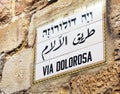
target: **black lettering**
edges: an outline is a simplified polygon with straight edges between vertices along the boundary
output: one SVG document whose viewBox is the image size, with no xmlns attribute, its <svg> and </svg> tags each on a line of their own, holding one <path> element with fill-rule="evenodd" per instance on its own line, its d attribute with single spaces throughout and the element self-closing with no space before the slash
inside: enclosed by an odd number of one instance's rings
<svg viewBox="0 0 120 94">
<path fill-rule="evenodd" d="M 83 61 L 81 62 L 86 63 L 87 60 L 86 55 L 88 53 L 83 53 L 83 59 L 82 57 Z"/>
<path fill-rule="evenodd" d="M 50 68 L 50 73 L 53 73 L 53 65 L 51 63 Z"/>
<path fill-rule="evenodd" d="M 92 58 L 91 51 L 90 50 L 88 54 L 88 58 L 87 62 L 92 61 Z"/>
<path fill-rule="evenodd" d="M 82 55 L 80 53 L 78 56 L 78 64 L 80 65 L 82 62 Z"/>
<path fill-rule="evenodd" d="M 60 61 L 58 61 L 56 67 L 56 71 L 60 71 Z"/>
<path fill-rule="evenodd" d="M 73 60 L 71 56 L 69 59 L 69 67 L 72 67 L 72 64 Z"/>
<path fill-rule="evenodd" d="M 64 70 L 64 60 L 62 60 L 61 63 L 61 70 Z"/>
<path fill-rule="evenodd" d="M 49 74 L 52 73 L 53 73 L 53 65 L 51 64 L 52 65 L 47 65 L 43 67 L 43 72 L 44 76 Z"/>
<path fill-rule="evenodd" d="M 65 69 L 69 68 L 67 66 L 67 59 L 64 60 L 65 64 Z"/>
<path fill-rule="evenodd" d="M 72 66 L 77 66 L 77 62 L 78 60 L 77 56 L 74 56 L 73 59 L 73 63 L 74 65 Z"/>
<path fill-rule="evenodd" d="M 56 65 L 57 63 L 56 70 L 57 71 L 64 70 L 69 68 L 74 67 L 78 65 L 79 65 L 92 61 L 92 56 L 90 50 L 89 52 L 78 54 L 80 55 L 76 55 L 74 56 L 69 58 L 68 61 L 70 62 L 67 62 L 67 59 L 62 60 L 57 62 Z M 51 66 L 50 73 L 53 73 L 53 70 Z M 46 70 L 46 68 L 43 69 Z M 44 74 L 46 73 L 45 71 Z"/>
<path fill-rule="evenodd" d="M 44 77 L 46 75 L 47 71 L 47 66 L 46 66 L 44 68 L 43 66 L 43 71 Z"/>
</svg>

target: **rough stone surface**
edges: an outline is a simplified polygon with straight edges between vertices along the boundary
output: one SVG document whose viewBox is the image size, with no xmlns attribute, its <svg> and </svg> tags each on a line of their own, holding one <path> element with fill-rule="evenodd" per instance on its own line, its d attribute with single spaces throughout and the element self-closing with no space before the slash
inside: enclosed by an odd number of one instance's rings
<svg viewBox="0 0 120 94">
<path fill-rule="evenodd" d="M 0 26 L 2 24 L 6 24 L 9 20 L 11 16 L 11 9 L 12 5 L 11 7 L 12 3 L 12 0 L 0 0 Z"/>
<path fill-rule="evenodd" d="M 114 47 L 115 45 L 114 52 L 114 59 L 115 61 L 119 61 L 120 59 L 120 7 L 119 9 L 120 4 L 120 0 L 110 0 L 112 1 L 108 4 L 110 4 L 109 11 L 110 15 L 108 16 L 109 18 L 109 29 L 111 30 L 109 30 L 111 33 L 111 35 L 114 41 Z"/>
<path fill-rule="evenodd" d="M 22 90 L 27 89 L 31 86 L 31 79 L 32 73 L 31 69 L 32 71 L 33 57 L 34 57 L 33 54 L 33 50 L 31 49 L 27 49 L 25 50 L 24 50 L 16 55 L 13 55 L 6 63 L 4 67 L 2 78 L 2 80 L 0 84 L 0 89 L 4 91 L 5 93 L 6 94 L 10 94 L 14 92 Z"/>
<path fill-rule="evenodd" d="M 71 81 L 72 94 L 115 94 L 115 92 L 119 94 L 120 92 L 120 80 L 119 76 L 120 70 L 120 64 L 114 64 L 110 66 L 106 69 L 104 69 L 96 73 L 95 73 L 80 75 L 78 77 L 74 77 Z"/>
<path fill-rule="evenodd" d="M 106 0 L 107 2 L 107 12 L 106 19 L 107 17 L 106 28 L 106 42 L 105 40 L 106 46 L 106 63 L 105 65 L 94 68 L 81 72 L 67 76 L 67 75 L 63 77 L 49 80 L 47 81 L 35 84 L 32 85 L 33 81 L 32 76 L 33 70 L 34 56 L 34 52 L 36 44 L 35 45 L 36 39 L 36 28 L 42 25 L 47 23 L 49 21 L 53 21 L 53 19 L 57 19 L 64 16 L 75 12 L 74 9 L 80 7 L 80 8 L 86 4 L 90 3 L 93 4 L 97 1 L 95 0 L 52 0 L 54 1 L 58 1 L 53 3 L 47 1 L 50 1 L 48 0 L 0 0 L 0 94 L 120 94 L 120 0 Z"/>
<path fill-rule="evenodd" d="M 108 7 L 109 9 L 108 10 L 110 14 L 109 16 L 109 20 L 110 22 L 109 24 L 110 28 L 109 26 L 110 30 L 111 34 L 112 32 L 112 37 L 116 38 L 120 38 L 120 7 L 119 9 L 120 4 L 120 0 L 110 0 L 109 2 L 110 6 Z M 111 1 L 111 2 L 110 3 L 110 1 Z"/>
<path fill-rule="evenodd" d="M 0 55 L 0 81 L 1 83 L 3 69 L 4 67 L 5 61 L 6 63 L 5 53 L 4 53 Z"/>
<path fill-rule="evenodd" d="M 0 28 L 0 53 L 3 52 L 4 52 L 10 51 L 16 48 L 21 44 L 23 44 L 21 43 L 25 40 L 25 36 L 27 33 L 27 28 L 26 30 L 27 21 L 25 19 L 21 18 L 12 23 L 7 26 L 6 26 L 2 28 Z"/>
<path fill-rule="evenodd" d="M 15 3 L 15 14 L 17 15 L 23 12 L 28 5 L 29 4 L 33 2 L 35 0 L 16 0 Z"/>
<path fill-rule="evenodd" d="M 63 77 L 56 79 L 58 80 L 52 80 L 44 81 L 44 82 L 39 84 L 35 84 L 34 86 L 29 89 L 29 91 L 33 94 L 69 94 L 70 92 L 71 91 L 69 85 L 70 87 L 69 82 L 72 77 L 73 76 L 65 76 L 67 77 Z M 68 93 L 63 93 L 63 92 L 67 92 Z"/>
<path fill-rule="evenodd" d="M 114 59 L 115 61 L 119 61 L 120 59 L 120 39 L 117 39 L 114 41 L 115 45 L 114 56 L 115 56 Z"/>
</svg>

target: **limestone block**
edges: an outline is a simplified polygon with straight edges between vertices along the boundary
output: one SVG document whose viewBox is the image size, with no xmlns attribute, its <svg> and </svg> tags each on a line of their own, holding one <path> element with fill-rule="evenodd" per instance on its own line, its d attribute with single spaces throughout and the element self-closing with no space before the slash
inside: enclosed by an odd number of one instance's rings
<svg viewBox="0 0 120 94">
<path fill-rule="evenodd" d="M 4 24 L 8 22 L 8 19 L 10 19 L 11 9 L 12 0 L 0 0 L 0 24 Z"/>
<path fill-rule="evenodd" d="M 6 61 L 4 52 L 3 54 L 0 55 L 0 82 L 2 78 L 2 73 L 5 61 Z"/>
<path fill-rule="evenodd" d="M 24 42 L 26 32 L 25 27 L 27 27 L 26 24 L 26 20 L 22 18 L 19 19 L 12 23 L 7 26 L 3 27 L 4 28 L 0 28 L 0 53 L 3 52 L 9 51 L 13 50 L 13 49 L 18 47 L 22 42 L 23 40 Z"/>
<path fill-rule="evenodd" d="M 120 3 L 120 0 L 111 0 L 112 5 L 113 4 L 117 4 Z"/>
<path fill-rule="evenodd" d="M 104 92 L 105 94 L 110 93 L 112 94 L 113 91 L 114 90 L 116 90 L 113 94 L 119 94 L 119 83 L 120 81 L 118 77 L 118 73 L 120 72 L 120 65 L 111 65 L 113 67 L 110 67 L 110 63 L 109 65 L 105 66 L 109 68 L 103 70 L 102 68 L 98 72 L 94 69 L 91 70 L 95 72 L 90 74 L 85 71 L 85 74 L 78 75 L 73 78 L 73 81 L 71 75 L 70 77 L 66 77 L 66 80 L 64 77 L 59 80 L 58 79 L 47 81 L 44 83 L 35 84 L 35 85 L 31 87 L 32 69 L 33 59 L 34 61 L 33 49 L 22 49 L 22 51 L 18 51 L 15 55 L 9 57 L 10 59 L 3 66 L 3 61 L 0 62 L 0 72 L 3 76 L 0 76 L 0 80 L 2 78 L 1 82 L 0 83 L 0 94 L 1 94 L 1 92 L 8 94 L 19 94 L 26 93 L 28 88 L 30 87 L 31 92 L 34 94 L 70 94 L 70 93 L 74 94 L 78 93 L 79 94 L 83 93 L 88 94 L 96 94 Z M 93 0 L 57 0 L 59 1 L 51 5 L 47 6 L 40 10 L 31 16 L 31 21 L 28 34 L 28 43 L 29 47 L 34 46 L 35 46 L 36 30 L 36 28 L 42 25 L 47 23 L 48 21 L 52 21 L 64 15 L 65 16 L 64 14 L 68 13 L 75 9 L 75 7 L 80 6 L 81 6 L 78 2 L 84 5 L 83 2 L 93 2 Z M 15 54 L 14 49 L 15 49 L 21 44 L 25 41 L 28 25 L 27 27 L 27 23 L 30 23 L 25 19 L 21 19 L 21 18 L 9 24 L 9 26 L 3 27 L 0 30 L 0 53 L 8 51 L 7 52 L 12 50 Z M 33 5 L 32 7 L 36 9 L 37 3 L 35 7 L 34 6 L 34 2 L 45 1 L 43 0 L 0 0 L 0 20 L 2 20 L 2 18 L 6 19 L 10 12 L 11 6 L 11 1 L 15 3 L 12 7 L 14 9 L 15 7 L 15 12 L 16 14 L 20 14 L 24 12 L 24 11 L 29 5 Z M 117 38 L 120 38 L 120 7 L 119 9 L 120 4 L 120 0 L 111 0 L 111 4 L 112 4 L 110 12 L 110 23 L 111 31 Z M 115 56 L 115 60 L 120 60 L 120 40 L 118 39 L 118 42 L 116 39 L 115 44 L 115 48 L 116 48 L 114 56 Z M 109 62 L 108 59 L 110 60 L 112 61 L 109 61 L 114 63 L 111 58 L 110 54 L 112 54 L 112 50 L 107 48 L 111 48 L 113 47 L 107 47 L 112 44 L 111 43 L 111 39 L 107 39 L 106 42 L 107 46 L 106 46 L 107 49 L 109 54 L 109 59 L 108 56 L 106 61 L 109 63 Z M 29 7 L 28 10 L 29 10 L 33 9 Z M 118 88 L 116 89 L 115 88 L 118 84 Z M 69 85 L 64 86 L 65 84 L 66 83 Z M 27 15 L 27 12 L 25 12 L 25 15 Z M 40 7 L 39 5 L 37 8 Z M 19 92 L 21 93 L 16 93 Z"/>
<path fill-rule="evenodd" d="M 25 0 L 25 2 L 29 2 L 30 3 L 34 1 L 37 1 L 35 0 Z"/>
<path fill-rule="evenodd" d="M 44 0 L 17 0 L 15 1 L 15 13 L 17 15 L 21 14 L 23 12 L 26 10 L 26 8 L 28 8 L 28 10 L 31 10 L 32 7 L 33 7 L 34 4 L 40 1 L 44 1 Z M 29 6 L 30 6 L 30 7 Z M 29 7 L 29 8 L 28 7 Z"/>
<path fill-rule="evenodd" d="M 111 0 L 109 12 L 110 12 L 110 16 L 109 14 L 110 18 L 109 20 L 110 22 L 110 26 L 112 34 L 113 32 L 114 38 L 118 37 L 116 38 L 120 37 L 120 7 L 119 9 L 120 4 L 120 0 Z"/>
<path fill-rule="evenodd" d="M 0 90 L 2 90 L 6 93 L 4 94 L 10 94 L 17 91 L 24 90 L 28 89 L 29 88 L 31 84 L 32 69 L 33 59 L 34 61 L 33 57 L 34 59 L 33 49 L 28 49 L 24 50 L 21 52 L 11 57 L 5 64 L 3 72 L 2 80 L 0 84 Z"/>
<path fill-rule="evenodd" d="M 107 69 L 103 69 L 99 71 L 100 72 L 94 74 L 94 73 L 90 75 L 89 74 L 86 76 L 84 76 L 84 74 L 80 76 L 75 77 L 74 78 L 74 79 L 71 80 L 72 93 L 75 94 L 76 94 L 76 91 L 78 90 L 78 92 L 83 92 L 81 93 L 88 92 L 84 94 L 96 94 L 104 92 L 112 92 L 115 87 L 116 89 L 117 85 L 119 87 L 119 81 L 120 81 L 117 75 L 118 75 L 116 69 L 120 67 L 119 64 L 113 64 L 115 65 L 108 66 L 108 68 Z M 109 91 L 109 87 L 110 87 L 114 88 L 111 90 L 111 88 Z M 115 94 L 113 93 L 108 93 L 110 94 Z M 119 93 L 119 88 L 116 90 L 118 90 Z M 77 89 L 76 88 L 78 88 L 79 85 L 79 89 Z M 77 79 L 76 79 L 77 77 L 79 78 Z M 107 94 L 107 93 L 103 93 L 106 94 Z M 79 83 L 76 83 L 77 82 Z M 77 84 L 77 87 L 76 86 Z"/>
<path fill-rule="evenodd" d="M 5 16 L 6 12 L 10 12 L 11 5 L 11 1 L 13 0 L 0 0 L 0 12 L 2 12 L 2 16 Z M 0 16 L 1 18 L 1 13 Z"/>
<path fill-rule="evenodd" d="M 25 8 L 26 6 L 27 8 L 25 1 L 26 0 L 17 0 L 15 3 L 15 10 L 16 14 L 18 14 L 22 13 Z"/>
</svg>

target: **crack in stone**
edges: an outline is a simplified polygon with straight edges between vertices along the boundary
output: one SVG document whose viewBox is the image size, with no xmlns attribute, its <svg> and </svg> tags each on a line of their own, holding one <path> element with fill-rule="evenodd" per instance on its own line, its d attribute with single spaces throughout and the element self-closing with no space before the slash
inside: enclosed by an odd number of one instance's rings
<svg viewBox="0 0 120 94">
<path fill-rule="evenodd" d="M 0 82 L 2 78 L 2 74 L 4 66 L 6 59 L 5 55 L 6 56 L 5 52 L 4 54 L 3 52 L 0 56 Z"/>
<path fill-rule="evenodd" d="M 27 39 L 28 33 L 26 32 L 24 40 L 15 48 L 12 49 L 12 50 L 5 52 L 1 52 L 0 57 L 0 83 L 2 79 L 2 73 L 4 69 L 5 62 L 7 61 L 6 57 L 11 56 L 12 56 L 23 49 L 24 48 L 28 48 L 27 43 Z M 1 93 L 0 92 L 0 94 L 1 94 Z"/>
</svg>

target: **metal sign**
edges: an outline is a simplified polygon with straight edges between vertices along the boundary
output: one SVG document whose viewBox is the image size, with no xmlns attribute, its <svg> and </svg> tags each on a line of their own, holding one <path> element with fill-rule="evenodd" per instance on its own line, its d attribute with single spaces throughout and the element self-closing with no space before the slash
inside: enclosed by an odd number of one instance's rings
<svg viewBox="0 0 120 94">
<path fill-rule="evenodd" d="M 81 68 L 91 66 L 100 62 L 102 62 L 105 60 L 104 57 L 104 35 L 103 20 L 104 22 L 103 15 L 103 4 L 102 0 L 100 1 L 102 2 L 97 3 L 93 6 L 90 6 L 86 8 L 85 9 L 71 15 L 66 16 L 68 17 L 58 19 L 53 22 L 51 22 L 48 24 L 41 27 L 38 27 L 36 31 L 37 31 L 36 47 L 35 70 L 35 75 L 34 80 L 37 81 L 47 79 L 55 76 L 81 69 Z"/>
</svg>

